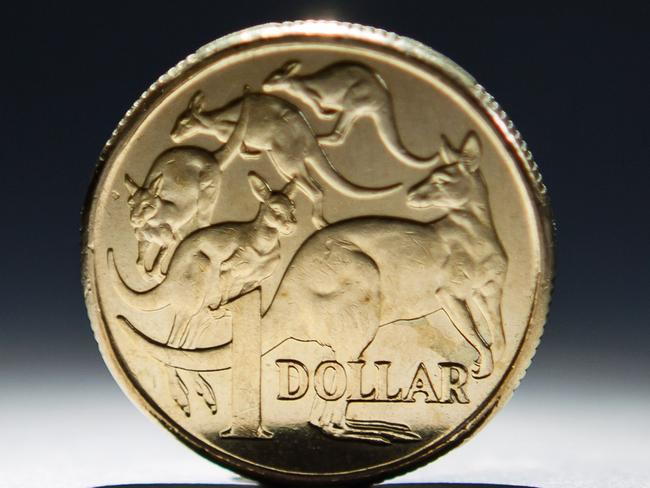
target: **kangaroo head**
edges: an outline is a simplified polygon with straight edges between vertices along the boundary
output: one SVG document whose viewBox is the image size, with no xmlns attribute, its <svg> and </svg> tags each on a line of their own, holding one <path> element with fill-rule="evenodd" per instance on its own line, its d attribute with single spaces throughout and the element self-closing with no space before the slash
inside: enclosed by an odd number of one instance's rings
<svg viewBox="0 0 650 488">
<path fill-rule="evenodd" d="M 271 73 L 263 83 L 262 88 L 263 92 L 282 91 L 287 90 L 291 88 L 291 80 L 300 69 L 301 63 L 297 61 L 288 61 L 278 69 Z"/>
<path fill-rule="evenodd" d="M 129 192 L 128 204 L 130 208 L 130 219 L 134 228 L 139 228 L 143 226 L 157 215 L 161 201 L 159 194 L 162 186 L 162 174 L 158 175 L 151 183 L 148 187 L 140 187 L 127 173 L 125 176 L 125 185 Z"/>
<path fill-rule="evenodd" d="M 417 208 L 441 207 L 455 209 L 463 207 L 474 195 L 476 186 L 480 184 L 479 159 L 481 152 L 480 142 L 475 133 L 469 133 L 459 150 L 454 149 L 447 140 L 443 138 L 443 145 L 440 151 L 439 156 L 442 164 L 438 166 L 422 181 L 410 188 L 407 195 L 407 203 L 410 207 Z"/>
<path fill-rule="evenodd" d="M 297 222 L 295 215 L 295 204 L 293 199 L 297 189 L 294 181 L 289 182 L 281 191 L 272 191 L 268 184 L 254 172 L 250 172 L 248 176 L 249 183 L 255 197 L 261 202 L 260 210 L 258 217 L 266 226 L 275 229 L 282 235 L 288 235 L 294 232 Z"/>
<path fill-rule="evenodd" d="M 197 91 L 192 97 L 188 104 L 187 108 L 183 111 L 177 119 L 170 135 L 173 141 L 178 143 L 189 138 L 205 129 L 206 125 L 203 113 L 205 109 L 204 95 L 202 91 Z"/>
</svg>

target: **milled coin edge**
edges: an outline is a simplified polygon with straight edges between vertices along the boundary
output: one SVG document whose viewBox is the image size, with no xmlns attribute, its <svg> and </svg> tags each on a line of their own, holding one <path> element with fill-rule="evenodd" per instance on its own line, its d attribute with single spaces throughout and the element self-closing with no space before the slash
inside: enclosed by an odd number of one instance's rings
<svg viewBox="0 0 650 488">
<path fill-rule="evenodd" d="M 531 362 L 541 338 L 550 300 L 554 262 L 553 250 L 554 230 L 547 190 L 530 151 L 511 121 L 493 98 L 466 71 L 444 56 L 417 41 L 379 29 L 355 24 L 332 21 L 297 21 L 265 24 L 236 32 L 206 44 L 158 78 L 129 109 L 119 123 L 101 152 L 87 196 L 82 216 L 82 284 L 89 317 L 101 354 L 115 379 L 129 399 L 197 453 L 238 473 L 268 482 L 336 484 L 379 481 L 399 475 L 433 461 L 463 442 L 481 428 L 509 399 L 519 384 Z M 495 388 L 495 393 L 476 409 L 476 413 L 455 431 L 445 437 L 443 442 L 437 442 L 416 453 L 380 466 L 337 474 L 299 474 L 261 468 L 252 462 L 246 462 L 212 449 L 177 426 L 133 384 L 111 344 L 97 299 L 95 284 L 92 217 L 96 211 L 97 194 L 110 167 L 111 156 L 125 143 L 132 128 L 145 118 L 150 109 L 178 84 L 187 80 L 207 62 L 264 41 L 286 41 L 293 37 L 303 39 L 307 37 L 328 39 L 340 38 L 409 58 L 429 69 L 436 69 L 455 85 L 468 101 L 474 104 L 508 149 L 529 185 L 530 196 L 535 206 L 540 242 L 540 274 L 531 317 L 519 350 L 509 369 Z"/>
</svg>

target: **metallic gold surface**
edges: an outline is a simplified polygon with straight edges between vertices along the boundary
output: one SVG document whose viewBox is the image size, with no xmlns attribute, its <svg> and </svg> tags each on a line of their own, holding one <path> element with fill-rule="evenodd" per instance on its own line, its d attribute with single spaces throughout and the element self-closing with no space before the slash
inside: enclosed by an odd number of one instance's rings
<svg viewBox="0 0 650 488">
<path fill-rule="evenodd" d="M 330 21 L 263 25 L 234 34 L 207 45 L 159 79 L 129 111 L 104 150 L 85 214 L 83 281 L 90 318 L 104 358 L 127 395 L 195 451 L 251 478 L 277 482 L 341 483 L 384 479 L 437 458 L 475 432 L 510 397 L 534 354 L 548 309 L 552 263 L 552 231 L 546 192 L 529 151 L 499 107 L 470 76 L 441 55 L 413 41 L 374 29 Z"/>
</svg>

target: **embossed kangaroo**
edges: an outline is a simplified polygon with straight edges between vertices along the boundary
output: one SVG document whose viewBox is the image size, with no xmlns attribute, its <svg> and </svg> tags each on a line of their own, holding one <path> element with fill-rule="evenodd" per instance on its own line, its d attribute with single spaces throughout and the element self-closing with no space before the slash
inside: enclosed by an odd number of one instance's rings
<svg viewBox="0 0 650 488">
<path fill-rule="evenodd" d="M 177 248 L 171 259 L 168 273 L 162 282 L 148 290 L 136 291 L 123 280 L 114 262 L 113 253 L 109 250 L 109 264 L 115 288 L 124 301 L 141 310 L 158 310 L 168 306 L 175 307 L 175 317 L 167 343 L 170 347 L 186 347 L 192 345 L 192 330 L 200 326 L 201 311 L 215 311 L 231 300 L 255 288 L 273 273 L 280 260 L 280 238 L 292 233 L 296 228 L 295 205 L 292 199 L 296 188 L 292 181 L 280 192 L 273 192 L 260 177 L 251 171 L 249 175 L 249 182 L 255 196 L 261 203 L 258 212 L 253 221 L 217 224 L 198 230 L 186 237 Z"/>
<path fill-rule="evenodd" d="M 420 168 L 436 164 L 435 156 L 421 158 L 410 153 L 405 147 L 397 130 L 392 99 L 385 82 L 378 74 L 362 64 L 350 62 L 341 62 L 330 65 L 314 73 L 301 76 L 297 75 L 301 67 L 301 63 L 297 61 L 289 61 L 268 77 L 263 86 L 264 92 L 285 93 L 298 99 L 312 108 L 316 115 L 325 120 L 336 118 L 335 127 L 331 133 L 318 138 L 319 142 L 332 145 L 342 144 L 355 122 L 363 117 L 369 117 L 373 121 L 382 140 L 393 155 L 408 166 Z"/>
<path fill-rule="evenodd" d="M 125 184 L 129 193 L 130 221 L 135 233 L 138 244 L 137 266 L 146 275 L 161 275 L 166 273 L 171 255 L 169 251 L 189 233 L 199 227 L 208 225 L 212 208 L 216 201 L 220 186 L 220 172 L 219 165 L 213 154 L 197 147 L 177 147 L 164 152 L 156 158 L 142 186 L 138 185 L 127 173 L 125 177 Z"/>
<path fill-rule="evenodd" d="M 440 154 L 440 164 L 422 181 L 409 190 L 406 203 L 413 208 L 437 207 L 446 210 L 446 215 L 430 222 L 380 217 L 362 217 L 336 223 L 312 235 L 300 248 L 289 265 L 271 304 L 262 317 L 262 353 L 268 352 L 287 340 L 314 341 L 331 349 L 340 365 L 359 360 L 382 326 L 398 322 L 426 318 L 442 308 L 464 339 L 476 350 L 477 356 L 472 372 L 477 379 L 491 375 L 495 361 L 506 346 L 501 311 L 502 290 L 507 270 L 507 257 L 493 225 L 486 184 L 479 168 L 480 144 L 475 134 L 469 134 L 458 151 L 445 142 Z M 343 396 L 339 400 L 327 401 L 318 399 L 313 408 L 310 423 L 332 437 L 382 443 L 394 440 L 416 440 L 420 437 L 405 425 L 384 421 L 347 419 L 347 397 Z M 199 351 L 176 351 L 144 340 L 136 330 L 125 328 L 150 353 L 164 363 L 199 371 L 221 370 L 232 366 L 231 346 L 225 345 Z"/>
<path fill-rule="evenodd" d="M 302 340 L 312 340 L 331 347 L 340 364 L 358 360 L 381 326 L 400 321 L 426 317 L 443 308 L 462 336 L 478 353 L 472 373 L 478 379 L 492 374 L 494 356 L 502 353 L 505 343 L 501 312 L 501 295 L 506 272 L 507 258 L 494 228 L 489 207 L 487 187 L 479 169 L 480 143 L 471 133 L 458 152 L 445 143 L 440 153 L 441 165 L 408 192 L 408 205 L 417 208 L 437 207 L 448 210 L 445 217 L 426 224 L 389 218 L 358 218 L 332 225 L 315 234 L 302 246 L 287 270 L 274 300 L 263 319 L 262 343 L 264 352 L 287 337 Z M 388 439 L 404 440 L 412 433 L 399 424 L 346 419 L 347 399 L 321 403 L 321 407 L 312 411 L 311 423 L 334 437 L 360 439 L 378 442 Z"/>
<path fill-rule="evenodd" d="M 205 110 L 203 93 L 199 92 L 192 97 L 186 110 L 179 116 L 171 134 L 173 141 L 181 142 L 197 134 L 207 134 L 224 143 L 234 140 L 239 144 L 238 150 L 242 157 L 250 159 L 266 154 L 285 181 L 295 181 L 299 189 L 309 198 L 313 205 L 312 221 L 318 230 L 328 224 L 323 215 L 323 191 L 319 182 L 314 178 L 313 170 L 336 190 L 346 195 L 358 198 L 375 198 L 384 196 L 401 185 L 379 188 L 366 188 L 350 182 L 339 174 L 319 145 L 309 124 L 300 111 L 292 104 L 278 97 L 257 93 L 246 93 L 240 98 L 224 106 L 211 111 Z"/>
</svg>

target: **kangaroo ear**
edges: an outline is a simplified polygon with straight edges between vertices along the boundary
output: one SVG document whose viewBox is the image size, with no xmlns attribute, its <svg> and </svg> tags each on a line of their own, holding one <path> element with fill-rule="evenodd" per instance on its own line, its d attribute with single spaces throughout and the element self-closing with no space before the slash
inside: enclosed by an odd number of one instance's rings
<svg viewBox="0 0 650 488">
<path fill-rule="evenodd" d="M 254 172 L 250 172 L 248 175 L 248 180 L 254 195 L 258 200 L 262 202 L 266 202 L 270 198 L 271 194 L 271 190 L 267 183 L 259 176 Z"/>
<path fill-rule="evenodd" d="M 285 195 L 289 198 L 289 199 L 293 201 L 298 190 L 298 187 L 295 179 L 293 179 L 280 191 Z"/>
<path fill-rule="evenodd" d="M 474 132 L 470 132 L 465 139 L 461 151 L 462 156 L 466 169 L 471 172 L 477 170 L 479 165 L 479 159 L 482 153 L 480 140 Z"/>
<path fill-rule="evenodd" d="M 192 112 L 199 112 L 203 111 L 204 107 L 205 96 L 202 91 L 197 91 L 192 97 L 188 105 Z"/>
<path fill-rule="evenodd" d="M 281 70 L 284 76 L 289 77 L 295 74 L 301 67 L 301 63 L 298 61 L 293 60 L 287 62 L 282 66 Z"/>
<path fill-rule="evenodd" d="M 130 195 L 133 196 L 140 188 L 134 180 L 127 174 L 125 174 L 124 183 Z"/>
<path fill-rule="evenodd" d="M 160 193 L 160 191 L 162 187 L 163 177 L 162 173 L 161 173 L 152 181 L 148 187 L 148 190 L 153 196 L 158 197 Z"/>
</svg>

